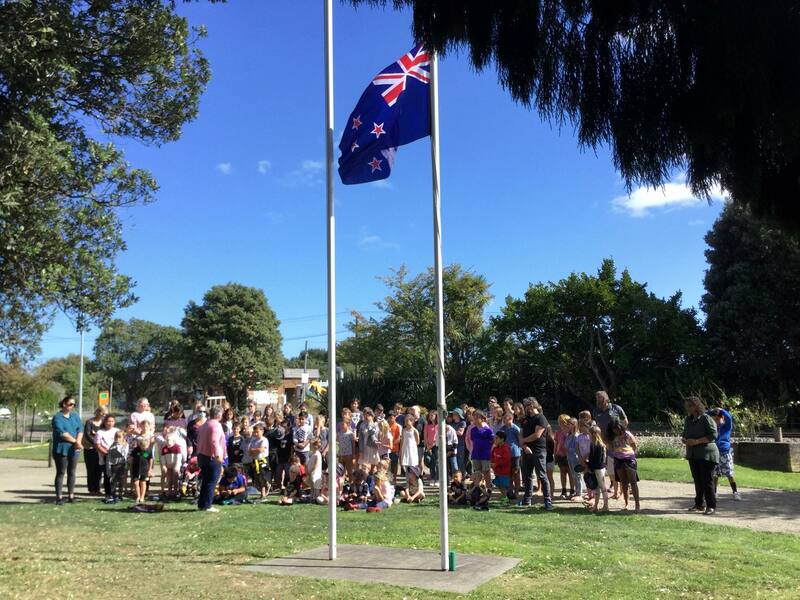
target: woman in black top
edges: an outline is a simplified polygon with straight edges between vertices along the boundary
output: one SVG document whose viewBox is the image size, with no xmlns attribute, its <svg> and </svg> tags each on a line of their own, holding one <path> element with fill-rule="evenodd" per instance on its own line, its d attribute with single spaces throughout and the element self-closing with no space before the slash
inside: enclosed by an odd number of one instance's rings
<svg viewBox="0 0 800 600">
<path fill-rule="evenodd" d="M 82 440 L 87 476 L 87 488 L 90 495 L 100 495 L 100 490 L 101 478 L 103 471 L 103 467 L 99 465 L 99 457 L 94 442 L 97 431 L 100 429 L 103 419 L 108 412 L 106 406 L 100 406 L 95 410 L 94 417 L 85 422 L 84 427 Z"/>
</svg>

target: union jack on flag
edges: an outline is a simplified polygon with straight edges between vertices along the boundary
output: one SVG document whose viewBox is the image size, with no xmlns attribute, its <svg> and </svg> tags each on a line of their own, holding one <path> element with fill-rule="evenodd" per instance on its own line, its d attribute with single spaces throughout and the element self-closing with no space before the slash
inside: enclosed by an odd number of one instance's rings
<svg viewBox="0 0 800 600">
<path fill-rule="evenodd" d="M 348 119 L 340 144 L 339 173 L 344 184 L 364 183 L 387 178 L 390 174 L 397 147 L 430 135 L 430 55 L 420 44 L 380 72 L 363 93 Z"/>
</svg>

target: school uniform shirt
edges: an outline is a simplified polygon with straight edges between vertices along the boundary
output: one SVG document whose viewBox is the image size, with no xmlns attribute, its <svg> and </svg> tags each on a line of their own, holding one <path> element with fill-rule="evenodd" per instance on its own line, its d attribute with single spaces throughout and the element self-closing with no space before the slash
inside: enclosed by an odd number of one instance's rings
<svg viewBox="0 0 800 600">
<path fill-rule="evenodd" d="M 303 443 L 303 442 L 310 441 L 312 437 L 312 430 L 310 426 L 306 424 L 306 425 L 294 427 L 292 435 L 293 444 L 296 446 Z M 297 452 L 301 452 L 306 454 L 311 450 L 307 444 L 302 450 L 296 450 Z"/>
<path fill-rule="evenodd" d="M 511 470 L 511 456 L 509 447 L 507 443 L 492 446 L 491 455 L 492 468 L 496 476 L 510 476 Z"/>
<path fill-rule="evenodd" d="M 267 459 L 269 455 L 269 443 L 266 437 L 259 438 L 251 437 L 248 443 L 248 450 L 247 454 L 251 457 L 251 463 L 254 459 L 259 461 Z M 254 449 L 258 449 L 260 450 L 257 456 L 252 456 L 250 450 Z"/>
<path fill-rule="evenodd" d="M 111 429 L 98 429 L 95 435 L 94 445 L 101 448 L 106 451 L 114 444 L 115 437 L 119 429 L 113 426 Z M 98 453 L 99 463 L 101 465 L 105 464 L 104 456 L 102 453 Z"/>
<path fill-rule="evenodd" d="M 494 437 L 494 433 L 490 427 L 484 424 L 482 427 L 473 426 L 470 433 L 472 444 L 472 449 L 471 456 L 472 460 L 491 460 L 492 448 Z"/>
</svg>

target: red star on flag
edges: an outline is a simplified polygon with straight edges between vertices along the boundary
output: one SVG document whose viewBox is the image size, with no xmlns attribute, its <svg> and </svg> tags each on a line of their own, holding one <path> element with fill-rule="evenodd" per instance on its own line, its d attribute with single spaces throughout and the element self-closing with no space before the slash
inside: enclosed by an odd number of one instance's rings
<svg viewBox="0 0 800 600">
<path fill-rule="evenodd" d="M 352 146 L 351 147 L 351 151 L 352 153 L 355 149 L 361 147 L 356 143 L 358 142 L 353 142 Z"/>
<path fill-rule="evenodd" d="M 372 161 L 368 162 L 368 164 L 372 169 L 371 173 L 372 172 L 378 171 L 382 171 L 381 166 L 380 166 L 383 161 L 378 159 L 375 157 L 373 157 Z"/>
<path fill-rule="evenodd" d="M 358 130 L 362 123 L 360 119 L 360 115 L 358 116 L 353 118 L 352 129 Z"/>
<path fill-rule="evenodd" d="M 386 133 L 383 129 L 384 123 L 379 124 L 375 123 L 373 123 L 374 127 L 372 131 L 369 133 L 375 134 L 377 140 L 382 134 L 386 134 Z"/>
</svg>

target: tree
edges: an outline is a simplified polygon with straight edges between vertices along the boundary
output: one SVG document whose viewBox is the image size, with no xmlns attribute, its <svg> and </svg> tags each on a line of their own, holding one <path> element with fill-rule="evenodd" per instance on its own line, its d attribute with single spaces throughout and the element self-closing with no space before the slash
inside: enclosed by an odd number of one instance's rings
<svg viewBox="0 0 800 600">
<path fill-rule="evenodd" d="M 202 305 L 192 301 L 187 305 L 182 323 L 184 338 L 184 360 L 187 373 L 198 383 L 206 387 L 215 386 L 221 387 L 229 401 L 235 406 L 243 407 L 247 388 L 257 384 L 265 385 L 278 381 L 283 362 L 281 348 L 282 338 L 278 328 L 279 323 L 262 290 L 233 283 L 213 287 L 204 295 Z"/>
<path fill-rule="evenodd" d="M 126 407 L 131 410 L 139 397 L 153 395 L 180 380 L 179 368 L 180 364 L 181 334 L 179 329 L 143 320 L 131 319 L 130 321 L 114 320 L 107 323 L 96 340 L 94 348 L 95 358 L 94 366 L 101 373 L 121 386 L 126 399 Z"/>
<path fill-rule="evenodd" d="M 513 361 L 511 368 L 532 377 L 545 378 L 564 385 L 574 397 L 590 404 L 595 390 L 604 389 L 613 397 L 622 397 L 638 418 L 653 414 L 669 402 L 679 399 L 681 394 L 696 390 L 703 383 L 704 338 L 694 310 L 682 308 L 680 291 L 664 300 L 647 291 L 646 284 L 635 282 L 626 269 L 618 278 L 613 260 L 605 259 L 596 275 L 574 273 L 557 283 L 531 285 L 522 299 L 507 298 L 501 316 L 493 319 L 494 343 L 502 348 L 492 354 Z"/>
<path fill-rule="evenodd" d="M 80 354 L 71 354 L 64 357 L 50 359 L 36 368 L 34 372 L 35 376 L 44 381 L 52 382 L 58 385 L 63 392 L 62 396 L 68 394 L 77 396 L 79 391 L 80 365 Z M 97 371 L 94 362 L 84 359 L 84 398 L 90 406 L 97 397 L 97 392 L 101 389 L 107 389 L 108 381 L 104 379 L 103 374 Z"/>
<path fill-rule="evenodd" d="M 656 187 L 665 182 L 676 168 L 684 169 L 694 193 L 705 194 L 718 182 L 731 193 L 734 201 L 792 228 L 800 228 L 800 84 L 800 12 L 795 2 L 676 2 L 636 0 L 625 2 L 601 2 L 594 0 L 516 0 L 512 2 L 453 2 L 449 0 L 392 0 L 397 9 L 413 7 L 413 37 L 441 54 L 466 47 L 477 71 L 495 65 L 500 82 L 518 102 L 535 107 L 544 119 L 574 125 L 581 145 L 595 148 L 607 144 L 613 152 L 613 159 L 629 186 L 639 182 Z M 351 0 L 353 4 L 387 4 L 387 0 Z"/>
<path fill-rule="evenodd" d="M 800 398 L 800 300 L 797 291 L 800 287 L 800 244 L 797 239 L 784 233 L 773 225 L 756 220 L 744 208 L 727 205 L 705 239 L 709 247 L 705 254 L 709 266 L 704 280 L 706 291 L 702 299 L 702 307 L 706 314 L 706 327 L 710 341 L 714 366 L 722 386 L 729 394 L 740 394 L 750 401 L 764 402 L 774 406 Z"/>
<path fill-rule="evenodd" d="M 328 353 L 326 349 L 314 348 L 309 348 L 307 365 L 309 369 L 318 369 L 320 373 L 320 380 L 328 380 Z M 305 359 L 306 351 L 303 350 L 296 356 L 285 361 L 285 366 L 293 368 L 303 368 L 305 364 Z"/>
<path fill-rule="evenodd" d="M 191 33 L 186 20 L 175 13 L 174 2 L 127 0 L 84 2 L 76 0 L 0 2 L 0 264 L 0 351 L 13 358 L 28 359 L 38 351 L 38 342 L 55 307 L 68 315 L 81 330 L 106 321 L 116 308 L 132 304 L 131 279 L 117 272 L 115 258 L 124 248 L 116 208 L 152 200 L 157 187 L 150 173 L 130 166 L 110 138 L 127 137 L 152 145 L 178 139 L 183 124 L 195 117 L 201 92 L 210 77 L 207 62 L 195 47 L 202 30 Z"/>
<path fill-rule="evenodd" d="M 389 378 L 428 378 L 432 380 L 435 375 L 436 353 L 436 324 L 434 274 L 432 269 L 410 279 L 406 268 L 402 267 L 383 279 L 389 289 L 389 295 L 375 306 L 386 314 L 379 319 L 367 319 L 356 313 L 348 327 L 354 335 L 340 344 L 341 362 L 350 364 L 367 374 L 380 374 Z M 489 291 L 489 284 L 484 277 L 464 270 L 458 263 L 445 268 L 443 274 L 443 288 L 445 331 L 445 371 L 448 389 L 458 394 L 463 393 L 485 331 L 484 310 L 492 297 Z"/>
</svg>

